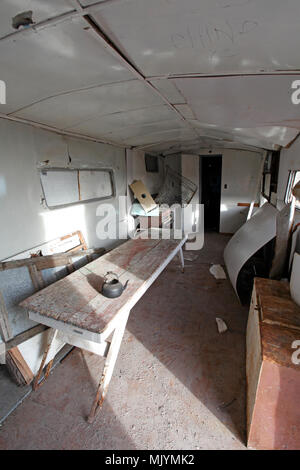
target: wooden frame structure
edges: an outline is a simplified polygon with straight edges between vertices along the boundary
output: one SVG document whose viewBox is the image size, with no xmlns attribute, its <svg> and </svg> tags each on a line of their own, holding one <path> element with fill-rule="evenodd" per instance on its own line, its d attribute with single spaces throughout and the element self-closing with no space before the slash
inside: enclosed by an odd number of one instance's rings
<svg viewBox="0 0 300 470">
<path fill-rule="evenodd" d="M 31 257 L 0 262 L 0 271 L 27 267 L 31 280 L 36 292 L 46 287 L 42 274 L 42 270 L 56 267 L 65 266 L 69 274 L 75 270 L 74 263 L 74 258 L 86 256 L 89 263 L 95 254 L 100 255 L 104 253 L 105 249 L 101 248 L 95 249 L 88 249 L 81 231 L 77 231 L 59 238 L 59 242 L 63 242 L 74 237 L 78 237 L 78 244 L 72 248 L 65 252 L 43 256 L 44 255 L 35 255 Z M 0 334 L 3 340 L 0 346 L 0 354 L 2 361 L 6 363 L 19 385 L 26 385 L 32 382 L 34 376 L 19 350 L 18 346 L 47 329 L 46 325 L 37 325 L 15 336 L 13 334 L 11 326 L 9 321 L 8 314 L 2 293 L 0 290 Z M 49 371 L 50 371 L 53 360 L 49 365 Z"/>
</svg>

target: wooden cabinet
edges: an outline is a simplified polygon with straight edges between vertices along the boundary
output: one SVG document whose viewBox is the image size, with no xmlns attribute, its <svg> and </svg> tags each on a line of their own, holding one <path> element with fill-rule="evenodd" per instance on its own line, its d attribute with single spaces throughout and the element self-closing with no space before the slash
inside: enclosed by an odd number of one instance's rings
<svg viewBox="0 0 300 470">
<path fill-rule="evenodd" d="M 249 314 L 247 329 L 247 357 L 246 361 L 247 387 L 247 443 L 249 448 L 262 449 L 300 449 L 300 308 L 293 301 L 290 296 L 288 282 L 255 278 Z"/>
</svg>

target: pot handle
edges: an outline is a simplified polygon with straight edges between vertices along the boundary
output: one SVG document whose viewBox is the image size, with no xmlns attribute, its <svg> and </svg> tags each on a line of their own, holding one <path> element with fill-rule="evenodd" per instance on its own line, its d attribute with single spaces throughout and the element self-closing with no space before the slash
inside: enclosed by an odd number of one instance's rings
<svg viewBox="0 0 300 470">
<path fill-rule="evenodd" d="M 105 274 L 104 278 L 104 282 L 106 282 L 106 278 L 110 275 L 114 275 L 119 281 L 119 275 L 111 271 L 109 271 Z"/>
</svg>

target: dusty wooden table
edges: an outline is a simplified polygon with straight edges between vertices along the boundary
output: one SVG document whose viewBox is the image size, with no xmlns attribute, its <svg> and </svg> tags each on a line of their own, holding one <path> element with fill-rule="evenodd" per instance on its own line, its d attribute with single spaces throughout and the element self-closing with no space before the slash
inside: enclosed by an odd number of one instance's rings
<svg viewBox="0 0 300 470">
<path fill-rule="evenodd" d="M 30 319 L 50 327 L 48 341 L 38 373 L 34 381 L 33 388 L 36 389 L 40 383 L 40 377 L 52 345 L 55 338 L 102 356 L 106 358 L 102 375 L 88 420 L 92 422 L 103 403 L 116 361 L 130 311 L 176 254 L 179 254 L 183 271 L 184 263 L 182 248 L 188 237 L 179 240 L 151 239 L 143 239 L 141 233 L 137 238 L 128 240 L 120 246 L 75 272 L 36 293 L 20 304 L 27 309 Z M 100 293 L 104 277 L 108 270 L 118 274 L 123 286 L 128 280 L 128 285 L 120 297 L 113 299 L 108 299 Z M 50 360 L 45 373 L 45 379 L 49 375 L 51 365 Z"/>
</svg>

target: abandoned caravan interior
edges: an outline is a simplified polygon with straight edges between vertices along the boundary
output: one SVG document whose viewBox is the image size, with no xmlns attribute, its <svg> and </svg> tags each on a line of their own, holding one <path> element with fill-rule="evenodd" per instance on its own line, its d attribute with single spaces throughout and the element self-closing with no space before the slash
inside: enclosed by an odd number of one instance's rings
<svg viewBox="0 0 300 470">
<path fill-rule="evenodd" d="M 0 221 L 0 449 L 96 449 L 100 450 L 267 449 L 300 449 L 300 225 L 300 88 L 299 27 L 300 3 L 296 0 L 54 0 L 2 0 L 0 7 Z"/>
</svg>

